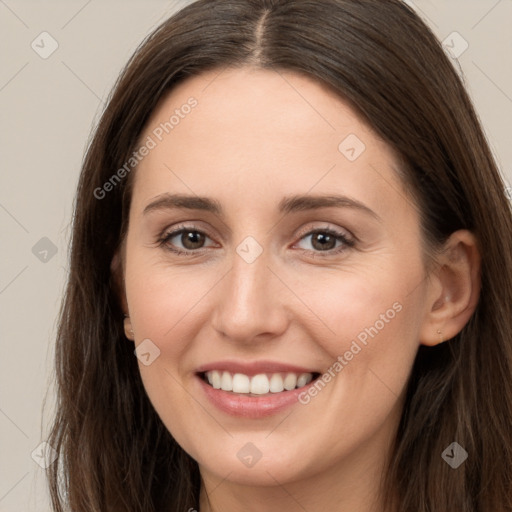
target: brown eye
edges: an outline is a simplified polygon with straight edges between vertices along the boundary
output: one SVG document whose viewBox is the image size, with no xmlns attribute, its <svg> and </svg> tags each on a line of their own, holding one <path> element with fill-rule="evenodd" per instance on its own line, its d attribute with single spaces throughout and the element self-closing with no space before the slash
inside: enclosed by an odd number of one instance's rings
<svg viewBox="0 0 512 512">
<path fill-rule="evenodd" d="M 310 245 L 314 249 L 305 249 L 303 246 L 301 249 L 316 256 L 320 253 L 326 253 L 325 256 L 337 254 L 355 245 L 355 241 L 351 239 L 344 233 L 328 228 L 318 229 L 309 232 L 303 236 L 302 235 L 301 241 L 308 239 L 310 239 Z"/>
<path fill-rule="evenodd" d="M 320 232 L 318 232 L 311 235 L 311 241 L 314 248 L 322 251 L 325 250 L 331 250 L 336 246 L 337 238 L 332 235 Z"/>
<path fill-rule="evenodd" d="M 183 245 L 185 249 L 192 250 L 200 248 L 204 242 L 205 238 L 205 235 L 197 231 L 183 230 L 177 233 L 181 235 L 179 240 Z"/>
<path fill-rule="evenodd" d="M 179 254 L 189 254 L 191 255 L 196 252 L 199 253 L 204 248 L 205 240 L 209 237 L 199 230 L 191 226 L 180 226 L 179 229 L 166 233 L 159 239 L 159 244 L 172 252 Z"/>
</svg>

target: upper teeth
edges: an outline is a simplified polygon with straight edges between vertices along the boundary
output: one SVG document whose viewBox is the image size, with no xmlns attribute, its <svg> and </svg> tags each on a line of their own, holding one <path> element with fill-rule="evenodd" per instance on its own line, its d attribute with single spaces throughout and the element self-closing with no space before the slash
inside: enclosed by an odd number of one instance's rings
<svg viewBox="0 0 512 512">
<path fill-rule="evenodd" d="M 302 374 L 288 373 L 258 374 L 251 377 L 244 374 L 238 373 L 232 374 L 226 371 L 217 371 L 215 370 L 206 372 L 206 376 L 210 384 L 216 389 L 238 393 L 242 393 L 265 394 L 271 392 L 275 393 L 302 387 L 311 382 L 313 377 L 312 373 L 300 373 Z"/>
</svg>

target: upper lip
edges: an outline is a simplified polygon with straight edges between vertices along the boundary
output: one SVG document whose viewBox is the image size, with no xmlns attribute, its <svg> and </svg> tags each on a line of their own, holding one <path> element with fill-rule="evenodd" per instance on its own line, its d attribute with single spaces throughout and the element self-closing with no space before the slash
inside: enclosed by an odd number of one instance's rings
<svg viewBox="0 0 512 512">
<path fill-rule="evenodd" d="M 203 373 L 214 370 L 225 371 L 232 373 L 239 373 L 251 376 L 266 373 L 283 373 L 288 372 L 300 374 L 301 373 L 320 373 L 314 370 L 302 367 L 296 365 L 286 364 L 276 361 L 265 360 L 257 361 L 245 361 L 223 360 L 202 365 L 196 369 L 196 373 Z"/>
</svg>

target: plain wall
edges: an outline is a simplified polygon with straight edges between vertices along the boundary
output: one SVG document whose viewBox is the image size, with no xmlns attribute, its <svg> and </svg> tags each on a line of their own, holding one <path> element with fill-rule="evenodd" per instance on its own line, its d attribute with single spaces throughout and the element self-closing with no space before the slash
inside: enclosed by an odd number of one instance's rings
<svg viewBox="0 0 512 512">
<path fill-rule="evenodd" d="M 2 355 L 0 362 L 0 512 L 26 511 L 37 512 L 50 510 L 43 469 L 36 462 L 55 398 L 51 389 L 55 324 L 67 272 L 67 248 L 74 195 L 81 162 L 91 131 L 103 107 L 103 103 L 120 70 L 142 39 L 165 18 L 189 1 L 45 1 L 1 0 L 0 5 L 0 32 L 2 36 L 0 78 L 0 224 L 2 230 L 0 280 L 0 328 Z M 512 145 L 510 141 L 510 120 L 512 116 L 512 0 L 416 0 L 413 5 L 441 40 L 454 41 L 452 33 L 457 31 L 469 45 L 459 58 L 460 66 L 493 150 L 508 185 L 512 185 Z M 58 44 L 57 50 L 44 60 L 39 54 L 50 51 L 52 42 L 47 36 L 39 36 L 46 30 Z M 49 385 L 48 408 L 42 430 L 42 402 Z M 451 45 L 462 49 L 459 38 Z M 35 41 L 37 52 L 30 46 Z"/>
</svg>

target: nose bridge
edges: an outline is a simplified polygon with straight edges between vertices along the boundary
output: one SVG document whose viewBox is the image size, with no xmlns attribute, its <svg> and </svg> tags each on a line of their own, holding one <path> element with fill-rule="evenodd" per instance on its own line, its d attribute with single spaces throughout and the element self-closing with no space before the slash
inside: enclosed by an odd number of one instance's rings
<svg viewBox="0 0 512 512">
<path fill-rule="evenodd" d="M 277 289 L 283 286 L 270 269 L 269 253 L 250 236 L 237 246 L 233 255 L 231 269 L 222 281 L 221 293 L 216 304 L 215 327 L 229 337 L 241 340 L 249 340 L 260 334 L 277 334 L 285 328 L 286 318 L 285 309 L 278 303 L 283 292 Z"/>
</svg>

